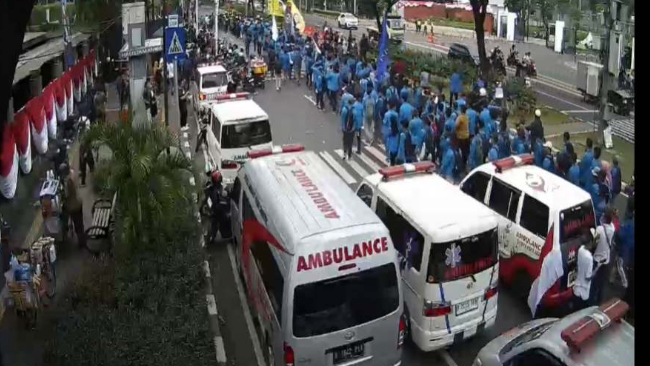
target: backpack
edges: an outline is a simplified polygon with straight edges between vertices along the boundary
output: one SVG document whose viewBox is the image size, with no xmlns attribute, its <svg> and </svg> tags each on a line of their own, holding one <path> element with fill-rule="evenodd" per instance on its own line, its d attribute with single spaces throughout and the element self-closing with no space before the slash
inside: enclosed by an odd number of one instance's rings
<svg viewBox="0 0 650 366">
<path fill-rule="evenodd" d="M 346 132 L 350 132 L 354 131 L 354 118 L 352 108 L 348 107 L 347 110 L 348 110 L 347 113 L 346 117 L 345 130 Z"/>
</svg>

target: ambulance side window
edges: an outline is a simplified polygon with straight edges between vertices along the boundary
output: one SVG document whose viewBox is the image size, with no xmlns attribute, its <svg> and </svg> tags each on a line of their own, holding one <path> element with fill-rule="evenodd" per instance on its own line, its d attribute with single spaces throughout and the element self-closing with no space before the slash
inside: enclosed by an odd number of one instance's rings
<svg viewBox="0 0 650 366">
<path fill-rule="evenodd" d="M 463 184 L 461 188 L 463 192 L 471 196 L 480 202 L 484 204 L 487 187 L 490 179 L 488 175 L 482 172 L 477 172 L 467 179 Z"/>
<path fill-rule="evenodd" d="M 407 258 L 407 264 L 419 272 L 421 266 L 424 242 L 424 237 L 407 220 L 397 213 L 387 204 L 383 201 L 381 197 L 377 197 L 377 201 L 376 212 L 378 216 L 389 230 L 394 247 L 402 256 Z"/>
<path fill-rule="evenodd" d="M 494 178 L 489 200 L 489 207 L 501 215 L 515 222 L 519 200 L 522 192 L 504 183 L 498 179 Z"/>
<path fill-rule="evenodd" d="M 520 221 L 520 225 L 527 230 L 543 239 L 545 239 L 547 235 L 549 227 L 549 207 L 530 196 L 526 195 L 524 198 Z"/>
<path fill-rule="evenodd" d="M 274 311 L 279 322 L 281 323 L 281 316 L 283 293 L 284 280 L 277 264 L 271 252 L 269 243 L 261 241 L 254 243 L 251 247 L 252 254 L 256 262 L 267 293 L 271 302 Z"/>
<path fill-rule="evenodd" d="M 243 204 L 242 202 L 243 210 L 243 214 L 242 216 L 244 221 L 250 219 L 254 219 L 254 213 L 250 204 L 247 193 L 244 190 L 243 195 Z"/>
</svg>

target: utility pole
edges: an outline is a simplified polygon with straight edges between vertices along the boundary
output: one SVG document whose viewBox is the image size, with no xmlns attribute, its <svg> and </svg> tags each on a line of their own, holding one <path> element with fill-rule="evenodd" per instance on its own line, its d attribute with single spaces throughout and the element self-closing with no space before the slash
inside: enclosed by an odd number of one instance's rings
<svg viewBox="0 0 650 366">
<path fill-rule="evenodd" d="M 215 56 L 217 55 L 219 50 L 218 45 L 218 26 L 219 6 L 219 0 L 215 0 L 214 25 L 215 29 L 214 30 L 214 37 L 215 45 L 214 43 L 215 49 L 214 47 L 215 52 Z"/>
<path fill-rule="evenodd" d="M 167 49 L 168 45 L 166 43 L 166 32 L 168 19 L 167 16 L 167 0 L 162 0 L 163 12 L 163 50 L 162 55 L 163 61 L 164 83 L 164 107 L 165 127 L 168 128 L 169 126 L 169 116 L 168 93 L 168 70 L 166 56 Z"/>
<path fill-rule="evenodd" d="M 199 29 L 199 0 L 195 0 L 195 23 L 196 21 L 195 28 L 195 34 L 198 39 Z"/>
<path fill-rule="evenodd" d="M 600 90 L 600 107 L 599 112 L 598 135 L 598 140 L 600 144 L 604 146 L 604 131 L 607 124 L 606 120 L 607 108 L 607 99 L 609 87 L 609 63 L 610 41 L 610 37 L 612 21 L 612 10 L 611 8 L 612 4 L 611 0 L 606 0 L 606 7 L 604 15 L 605 27 L 606 34 L 605 35 L 605 42 L 602 63 L 603 61 L 603 72 Z"/>
</svg>

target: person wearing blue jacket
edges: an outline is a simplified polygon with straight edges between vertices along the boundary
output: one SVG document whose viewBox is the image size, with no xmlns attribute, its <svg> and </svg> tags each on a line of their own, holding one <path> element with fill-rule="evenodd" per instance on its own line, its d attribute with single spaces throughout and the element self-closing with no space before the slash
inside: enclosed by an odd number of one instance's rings
<svg viewBox="0 0 650 366">
<path fill-rule="evenodd" d="M 337 110 L 338 94 L 340 88 L 339 73 L 338 67 L 335 67 L 332 71 L 328 72 L 326 77 L 328 93 L 332 110 L 334 113 Z"/>
<path fill-rule="evenodd" d="M 456 127 L 456 120 L 454 116 L 454 112 L 453 112 L 452 108 L 447 108 L 445 111 L 445 123 L 444 125 L 445 131 L 449 131 L 451 133 L 455 133 Z"/>
<path fill-rule="evenodd" d="M 405 79 L 404 85 L 400 91 L 400 97 L 402 100 L 407 102 L 412 105 L 413 101 L 413 92 L 409 85 L 408 84 L 405 77 L 404 81 Z"/>
<path fill-rule="evenodd" d="M 456 147 L 456 139 L 453 137 L 450 141 L 450 145 L 448 149 L 444 152 L 441 164 L 440 175 L 449 181 L 454 182 L 454 172 L 456 164 L 456 155 L 455 151 Z"/>
<path fill-rule="evenodd" d="M 567 175 L 567 179 L 572 183 L 577 186 L 580 187 L 580 168 L 577 162 L 577 154 L 573 153 L 571 155 L 572 163 L 571 167 L 570 167 Z"/>
<path fill-rule="evenodd" d="M 297 80 L 297 84 L 300 85 L 301 72 L 302 68 L 302 63 L 303 61 L 301 53 L 298 49 L 297 49 L 293 51 L 292 58 L 295 79 Z"/>
<path fill-rule="evenodd" d="M 348 102 L 343 108 L 341 114 L 341 119 L 342 123 L 341 127 L 343 135 L 343 160 L 348 159 L 352 159 L 352 147 L 354 139 L 355 129 L 354 124 L 353 109 L 354 97 L 348 101 Z"/>
<path fill-rule="evenodd" d="M 424 122 L 419 118 L 417 110 L 414 109 L 412 118 L 409 123 L 408 128 L 411 135 L 411 140 L 416 156 L 420 153 L 424 139 Z"/>
<path fill-rule="evenodd" d="M 551 149 L 551 145 L 549 145 L 544 147 L 544 158 L 542 166 L 543 169 L 551 173 L 556 174 L 555 164 Z"/>
<path fill-rule="evenodd" d="M 408 97 L 404 95 L 402 97 L 402 103 L 400 107 L 399 108 L 399 120 L 400 124 L 407 123 L 409 122 L 412 117 L 414 108 L 408 101 L 407 102 Z"/>
<path fill-rule="evenodd" d="M 455 99 L 458 99 L 459 93 L 463 92 L 462 91 L 462 84 L 463 82 L 461 74 L 457 72 L 456 72 L 452 74 L 450 82 L 450 101 L 448 102 L 452 103 Z"/>
<path fill-rule="evenodd" d="M 512 141 L 511 149 L 512 153 L 518 155 L 527 153 L 526 148 L 526 144 L 525 140 L 526 140 L 524 128 L 520 127 L 517 131 L 517 135 Z"/>
<path fill-rule="evenodd" d="M 388 132 L 386 135 L 386 151 L 390 165 L 393 166 L 397 164 L 397 158 L 399 147 L 400 131 L 398 127 L 398 116 L 394 109 L 394 105 L 392 109 L 393 113 L 387 112 L 386 116 L 389 116 L 388 121 Z"/>
<path fill-rule="evenodd" d="M 593 156 L 593 140 L 590 138 L 586 138 L 586 150 L 580 162 L 580 171 L 581 179 L 580 183 L 583 188 L 588 191 L 591 189 L 592 181 L 593 181 L 591 172 L 592 168 Z"/>
<path fill-rule="evenodd" d="M 399 136 L 399 142 L 396 163 L 398 165 L 403 164 L 407 162 L 406 147 L 406 136 L 408 133 L 408 123 L 401 123 L 401 130 Z"/>
<path fill-rule="evenodd" d="M 325 91 L 325 82 L 322 67 L 318 66 L 313 66 L 312 68 L 314 76 L 314 84 L 316 95 L 316 105 L 318 109 L 323 110 L 325 107 L 323 98 Z"/>
<path fill-rule="evenodd" d="M 482 144 L 482 136 L 478 133 L 473 136 L 470 145 L 470 149 L 468 159 L 468 166 L 469 172 L 483 163 L 484 159 Z"/>
<path fill-rule="evenodd" d="M 351 90 L 348 86 L 343 89 L 343 93 L 341 97 L 341 106 L 339 112 L 340 113 L 342 113 L 343 108 L 347 106 L 349 100 L 354 99 L 354 95 L 353 95 Z"/>
<path fill-rule="evenodd" d="M 388 137 L 391 132 L 391 122 L 393 118 L 397 121 L 399 121 L 399 116 L 396 111 L 396 107 L 394 103 L 388 101 L 388 110 L 385 114 L 383 118 L 382 129 L 384 140 L 385 147 L 389 145 L 387 141 Z"/>
<path fill-rule="evenodd" d="M 355 97 L 355 101 L 352 108 L 353 112 L 354 119 L 355 133 L 357 140 L 357 154 L 361 154 L 361 132 L 364 126 L 364 106 L 361 100 L 362 98 L 360 94 Z"/>
<path fill-rule="evenodd" d="M 383 117 L 386 112 L 387 106 L 384 89 L 382 88 L 381 87 L 378 91 L 377 97 L 375 100 L 374 118 L 377 123 L 378 121 L 381 125 L 383 121 Z"/>
<path fill-rule="evenodd" d="M 536 139 L 531 143 L 533 144 L 532 148 L 534 159 L 534 163 L 537 167 L 543 168 L 544 157 L 544 147 L 542 142 L 540 139 Z"/>
<path fill-rule="evenodd" d="M 490 162 L 494 162 L 498 160 L 499 158 L 498 139 L 497 135 L 493 135 L 491 138 L 491 147 L 488 153 L 488 161 Z"/>
<path fill-rule="evenodd" d="M 483 123 L 486 133 L 490 136 L 494 133 L 496 132 L 496 128 L 494 128 L 493 120 L 489 109 L 486 105 L 480 114 L 480 118 Z"/>
<path fill-rule="evenodd" d="M 602 168 L 601 154 L 602 150 L 601 150 L 600 146 L 597 146 L 593 148 L 593 158 L 591 167 L 592 169 L 596 167 L 601 168 Z"/>
</svg>

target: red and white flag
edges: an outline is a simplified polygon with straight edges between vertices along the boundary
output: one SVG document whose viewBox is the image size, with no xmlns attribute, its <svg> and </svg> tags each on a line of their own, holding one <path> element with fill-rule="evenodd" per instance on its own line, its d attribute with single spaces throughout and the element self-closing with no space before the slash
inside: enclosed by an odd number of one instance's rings
<svg viewBox="0 0 650 366">
<path fill-rule="evenodd" d="M 70 70 L 64 74 L 63 79 L 64 80 L 63 85 L 65 86 L 65 90 L 67 107 L 67 115 L 69 118 L 73 113 L 74 107 L 73 84 Z"/>
<path fill-rule="evenodd" d="M 42 103 L 45 98 L 45 94 L 30 100 L 27 104 L 25 108 L 30 119 L 31 131 L 32 140 L 36 149 L 37 153 L 42 154 L 46 153 L 48 149 L 48 132 L 47 123 L 48 123 L 45 110 Z"/>
<path fill-rule="evenodd" d="M 67 108 L 66 92 L 65 91 L 63 79 L 59 78 L 52 82 L 54 85 L 54 94 L 56 102 L 55 104 L 57 120 L 60 122 L 66 121 L 68 115 Z"/>
<path fill-rule="evenodd" d="M 24 108 L 14 115 L 14 122 L 11 124 L 15 139 L 16 146 L 19 157 L 19 165 L 23 174 L 29 174 L 32 169 L 31 142 L 30 120 L 26 111 Z"/>
<path fill-rule="evenodd" d="M 0 192 L 6 199 L 12 199 L 15 195 L 17 184 L 19 164 L 19 159 L 14 136 L 12 129 L 8 123 L 6 123 L 4 128 L 2 140 L 2 144 L 0 148 Z"/>
<path fill-rule="evenodd" d="M 48 135 L 51 139 L 56 139 L 57 133 L 57 119 L 56 108 L 55 87 L 53 83 L 50 83 L 43 91 L 41 99 L 45 113 L 47 123 Z"/>
<path fill-rule="evenodd" d="M 532 284 L 528 298 L 528 303 L 532 316 L 534 317 L 538 306 L 546 292 L 553 287 L 553 286 L 563 275 L 562 253 L 559 244 L 554 241 L 554 225 L 551 226 L 541 251 L 540 258 L 543 262 L 539 274 Z"/>
<path fill-rule="evenodd" d="M 82 77 L 81 77 L 83 65 L 81 63 L 81 59 L 73 68 L 73 91 L 75 104 L 81 102 L 82 90 L 81 81 L 82 83 Z"/>
</svg>

